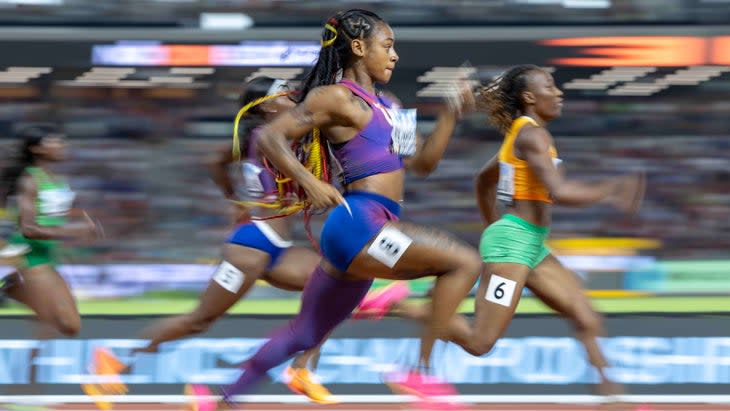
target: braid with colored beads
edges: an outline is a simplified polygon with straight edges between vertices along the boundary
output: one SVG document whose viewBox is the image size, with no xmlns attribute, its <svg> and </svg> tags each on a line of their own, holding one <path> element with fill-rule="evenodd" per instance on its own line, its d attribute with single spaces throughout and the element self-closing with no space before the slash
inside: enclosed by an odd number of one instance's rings
<svg viewBox="0 0 730 411">
<path fill-rule="evenodd" d="M 256 217 L 260 219 L 267 219 L 287 216 L 307 208 L 306 197 L 304 190 L 277 170 L 264 157 L 263 162 L 267 172 L 271 173 L 277 185 L 277 198 L 273 201 L 237 201 L 238 204 L 279 210 L 276 215 L 267 217 Z M 233 151 L 233 158 L 240 160 L 242 151 L 239 130 L 242 119 L 249 114 L 261 121 L 260 105 L 268 101 L 284 96 L 292 97 L 293 93 L 286 91 L 267 94 L 270 87 L 275 84 L 275 80 L 267 77 L 260 77 L 251 81 L 239 100 L 241 107 L 234 120 Z M 329 181 L 329 170 L 326 153 L 320 137 L 319 130 L 315 129 L 310 135 L 292 144 L 292 149 L 299 160 L 303 164 L 318 178 L 324 181 Z"/>
</svg>

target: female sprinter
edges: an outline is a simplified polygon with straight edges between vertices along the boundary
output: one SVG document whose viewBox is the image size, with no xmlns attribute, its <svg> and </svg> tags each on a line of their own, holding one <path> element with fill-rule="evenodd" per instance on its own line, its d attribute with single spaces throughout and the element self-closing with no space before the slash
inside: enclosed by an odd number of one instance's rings
<svg viewBox="0 0 730 411">
<path fill-rule="evenodd" d="M 27 306 L 35 313 L 40 325 L 38 332 L 41 339 L 51 338 L 59 333 L 66 336 L 76 336 L 82 325 L 76 302 L 67 284 L 57 270 L 59 242 L 65 239 L 91 239 L 101 236 L 102 229 L 83 211 L 80 221 L 68 222 L 75 196 L 64 179 L 52 172 L 53 165 L 66 159 L 66 137 L 53 125 L 34 125 L 19 131 L 20 149 L 15 164 L 7 168 L 2 175 L 2 185 L 6 190 L 0 203 L 5 204 L 10 196 L 14 196 L 17 209 L 19 230 L 10 235 L 5 251 L 12 255 L 19 250 L 25 250 L 22 254 L 11 257 L 16 270 L 2 279 L 2 290 L 5 295 Z M 31 371 L 31 384 L 35 384 L 35 372 Z M 38 349 L 34 349 L 32 356 L 36 356 Z"/>
<path fill-rule="evenodd" d="M 643 175 L 629 175 L 592 183 L 584 183 L 566 179 L 558 166 L 561 162 L 554 146 L 553 138 L 546 128 L 547 124 L 561 115 L 563 96 L 549 73 L 532 64 L 511 68 L 492 85 L 481 91 L 479 105 L 486 107 L 492 122 L 505 132 L 505 139 L 497 155 L 489 161 L 479 173 L 476 180 L 476 195 L 481 213 L 488 226 L 481 237 L 480 248 L 484 268 L 475 300 L 475 319 L 471 326 L 463 316 L 455 317 L 449 324 L 448 338 L 475 356 L 480 356 L 490 351 L 498 339 L 502 336 L 511 320 L 525 285 L 546 304 L 573 322 L 579 339 L 586 349 L 590 363 L 599 371 L 600 379 L 599 392 L 605 395 L 620 394 L 620 387 L 609 380 L 605 372 L 607 362 L 596 339 L 604 333 L 601 316 L 593 309 L 576 274 L 564 267 L 550 252 L 544 244 L 549 232 L 552 204 L 580 207 L 605 202 L 623 211 L 637 212 L 643 198 L 645 183 Z M 406 316 L 423 319 L 426 311 L 409 308 L 404 310 Z M 496 198 L 506 203 L 506 213 L 500 217 L 496 210 Z"/>
<path fill-rule="evenodd" d="M 12 234 L 8 240 L 8 245 L 27 250 L 24 254 L 15 257 L 17 271 L 3 279 L 3 291 L 11 298 L 27 306 L 34 311 L 41 325 L 41 337 L 47 338 L 58 332 L 67 336 L 75 336 L 80 330 L 81 322 L 76 303 L 68 286 L 56 269 L 59 242 L 64 239 L 75 238 L 96 239 L 101 233 L 101 228 L 83 211 L 81 221 L 68 222 L 68 218 L 75 196 L 64 179 L 52 172 L 52 165 L 66 158 L 66 137 L 53 125 L 34 125 L 24 129 L 18 134 L 21 140 L 20 151 L 16 163 L 4 171 L 2 178 L 6 198 L 12 196 L 16 198 L 19 220 L 19 231 Z"/>
<path fill-rule="evenodd" d="M 448 321 L 476 281 L 481 268 L 481 262 L 476 251 L 439 230 L 399 222 L 400 204 L 404 190 L 405 169 L 425 176 L 436 168 L 453 131 L 459 114 L 460 104 L 442 112 L 431 135 L 422 142 L 416 136 L 414 111 L 395 109 L 388 100 L 375 94 L 374 83 L 388 83 L 398 60 L 393 29 L 379 17 L 368 11 L 356 9 L 339 13 L 328 20 L 321 40 L 322 46 L 317 62 L 304 81 L 298 106 L 277 118 L 261 131 L 259 143 L 262 151 L 280 171 L 294 180 L 305 190 L 312 207 L 319 209 L 337 205 L 329 215 L 322 230 L 320 242 L 324 257 L 315 270 L 303 293 L 301 311 L 291 323 L 276 334 L 245 364 L 240 379 L 222 391 L 224 396 L 218 406 L 225 407 L 235 394 L 249 392 L 265 375 L 267 371 L 298 352 L 315 346 L 351 314 L 370 287 L 373 277 L 393 279 L 411 279 L 431 275 L 438 276 L 433 291 L 433 314 L 427 326 L 420 354 L 420 369 L 408 373 L 408 377 L 397 383 L 424 394 L 438 384 L 426 383 L 432 378 L 421 378 L 428 367 L 434 340 L 444 335 Z M 319 180 L 300 163 L 289 148 L 289 140 L 297 140 L 316 128 L 326 137 L 342 169 L 343 197 L 335 187 Z M 468 89 L 459 95 L 459 103 L 472 97 Z M 200 402 L 198 408 L 212 408 L 215 404 Z"/>
<path fill-rule="evenodd" d="M 149 345 L 134 351 L 155 352 L 161 343 L 204 332 L 251 289 L 259 278 L 278 288 L 293 291 L 302 291 L 321 257 L 316 252 L 307 248 L 292 246 L 291 233 L 294 215 L 277 216 L 281 212 L 274 175 L 266 168 L 258 149 L 260 127 L 295 105 L 284 81 L 265 77 L 258 77 L 251 80 L 240 97 L 241 113 L 249 116 L 258 125 L 249 131 L 247 143 L 244 148 L 246 159 L 242 164 L 245 181 L 245 196 L 252 201 L 240 202 L 229 172 L 229 165 L 240 160 L 233 153 L 234 147 L 229 145 L 219 151 L 209 164 L 212 178 L 235 208 L 238 221 L 245 221 L 232 232 L 223 248 L 223 260 L 213 275 L 196 308 L 190 313 L 169 318 L 150 326 L 143 335 L 150 340 Z M 307 367 L 310 359 L 320 351 L 318 346 L 299 354 L 285 372 L 285 378 L 290 389 L 306 396 L 316 403 L 329 404 L 337 402 L 330 392 L 313 377 Z M 97 374 L 118 374 L 127 368 L 106 349 L 99 349 L 95 354 L 93 368 Z M 125 388 L 118 382 L 114 384 L 87 384 L 83 386 L 85 392 L 98 399 L 97 404 L 103 407 L 110 406 L 99 396 L 125 392 Z M 254 221 L 249 218 L 252 213 L 258 217 Z"/>
<path fill-rule="evenodd" d="M 477 178 L 476 193 L 480 210 L 488 225 L 480 240 L 480 251 L 484 264 L 484 270 L 476 300 L 478 305 L 472 341 L 479 340 L 472 348 L 477 355 L 488 352 L 503 333 L 511 319 L 525 285 L 547 305 L 573 322 L 579 339 L 585 347 L 591 364 L 596 368 L 600 376 L 599 392 L 605 395 L 620 394 L 620 388 L 609 380 L 604 371 L 608 364 L 599 347 L 597 337 L 604 334 L 601 317 L 593 308 L 577 275 L 562 265 L 545 246 L 551 220 L 551 204 L 579 207 L 605 202 L 622 211 L 633 213 L 639 209 L 646 188 L 643 174 L 633 174 L 591 183 L 583 183 L 567 179 L 559 168 L 560 161 L 551 135 L 545 126 L 561 115 L 563 95 L 549 73 L 533 65 L 523 65 L 512 68 L 482 95 L 492 122 L 505 132 L 505 138 L 497 156 L 482 169 Z M 506 213 L 498 219 L 495 210 L 495 198 L 507 204 Z"/>
</svg>

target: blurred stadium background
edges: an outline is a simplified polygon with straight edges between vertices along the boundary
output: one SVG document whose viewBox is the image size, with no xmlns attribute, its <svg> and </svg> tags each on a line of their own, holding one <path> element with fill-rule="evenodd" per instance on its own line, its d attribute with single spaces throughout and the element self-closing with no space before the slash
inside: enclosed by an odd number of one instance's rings
<svg viewBox="0 0 730 411">
<path fill-rule="evenodd" d="M 31 121 L 60 122 L 71 138 L 70 159 L 61 166 L 78 195 L 78 204 L 103 222 L 108 237 L 93 244 L 68 244 L 61 270 L 74 289 L 87 320 L 81 340 L 60 343 L 44 358 L 77 356 L 66 369 L 59 365 L 42 380 L 51 392 L 78 394 L 66 385 L 78 381 L 93 343 L 109 340 L 121 350 L 130 348 L 142 317 L 182 312 L 193 307 L 198 292 L 206 285 L 230 225 L 223 198 L 209 178 L 203 162 L 231 137 L 237 96 L 245 79 L 261 74 L 298 80 L 317 54 L 322 22 L 335 11 L 359 6 L 376 11 L 395 28 L 400 61 L 388 89 L 419 111 L 419 127 L 429 129 L 438 109 L 439 83 L 447 80 L 467 60 L 480 80 L 487 81 L 511 65 L 529 62 L 550 68 L 567 97 L 563 116 L 550 127 L 570 175 L 588 178 L 643 169 L 648 173 L 648 195 L 639 216 L 627 217 L 606 208 L 556 209 L 551 246 L 584 279 L 600 310 L 610 315 L 610 335 L 631 337 L 614 342 L 622 366 L 638 373 L 625 381 L 635 393 L 725 394 L 720 385 L 730 383 L 730 352 L 726 312 L 730 312 L 730 197 L 727 180 L 730 175 L 730 0 L 382 0 L 378 1 L 174 0 L 0 0 L 0 166 L 6 166 L 15 147 L 13 132 Z M 495 151 L 502 137 L 475 113 L 462 121 L 436 174 L 425 180 L 410 180 L 403 216 L 410 221 L 437 225 L 476 245 L 481 229 L 472 191 L 472 175 Z M 549 342 L 569 341 L 556 359 L 544 359 L 530 379 L 481 374 L 458 381 L 480 393 L 583 394 L 577 384 L 591 381 L 593 374 L 563 380 L 559 364 L 572 355 L 582 357 L 566 329 L 541 304 L 525 296 L 505 350 L 520 348 L 539 357 Z M 296 313 L 299 295 L 260 285 L 234 310 L 230 325 L 220 327 L 190 351 L 206 358 L 229 338 L 246 337 L 236 359 L 240 362 L 280 314 Z M 0 311 L 4 331 L 0 341 L 0 384 L 23 384 L 29 377 L 15 350 L 37 346 L 21 321 L 27 311 L 7 301 Z M 174 376 L 141 370 L 137 382 L 152 388 L 181 382 L 185 374 L 209 383 L 229 378 L 234 357 L 220 371 L 204 373 L 198 363 L 179 368 Z M 368 373 L 344 381 L 342 363 L 333 362 L 323 373 L 327 382 L 351 383 L 350 393 L 368 392 L 377 381 Z M 376 338 L 368 343 L 385 347 L 401 339 L 412 345 L 418 330 L 390 334 L 401 323 L 391 320 L 371 327 Z M 356 324 L 348 324 L 344 337 L 366 337 Z M 411 285 L 417 298 L 429 289 L 428 279 Z M 255 314 L 264 329 L 253 331 L 245 314 Z M 478 364 L 485 369 L 500 358 L 499 352 Z M 2 221 L 2 236 L 13 230 L 13 220 Z M 182 348 L 173 345 L 168 355 L 181 355 Z M 446 357 L 463 355 L 444 349 Z"/>
</svg>

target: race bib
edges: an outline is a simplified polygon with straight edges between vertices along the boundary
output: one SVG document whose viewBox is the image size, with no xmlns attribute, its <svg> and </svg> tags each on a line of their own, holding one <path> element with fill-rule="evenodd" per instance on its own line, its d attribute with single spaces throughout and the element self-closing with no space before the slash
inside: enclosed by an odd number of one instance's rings
<svg viewBox="0 0 730 411">
<path fill-rule="evenodd" d="M 261 174 L 264 170 L 260 167 L 250 162 L 243 162 L 242 167 L 244 178 L 244 187 L 248 195 L 255 197 L 263 195 L 265 190 L 261 180 Z"/>
<path fill-rule="evenodd" d="M 497 199 L 509 204 L 512 203 L 514 196 L 514 166 L 508 163 L 500 162 L 499 165 L 499 177 L 497 191 Z"/>
<path fill-rule="evenodd" d="M 402 157 L 409 157 L 415 154 L 417 143 L 416 133 L 417 113 L 417 109 L 405 109 L 383 108 L 386 113 L 386 118 L 392 126 L 391 137 L 391 146 L 392 152 Z"/>
<path fill-rule="evenodd" d="M 213 280 L 222 287 L 228 291 L 234 294 L 238 292 L 243 284 L 245 277 L 243 273 L 234 266 L 226 261 L 223 261 L 219 266 L 213 276 Z"/>
<path fill-rule="evenodd" d="M 69 189 L 65 188 L 59 188 L 55 189 L 49 189 L 38 191 L 40 214 L 51 216 L 59 216 L 66 215 L 71 209 L 75 197 L 75 193 Z"/>
<path fill-rule="evenodd" d="M 500 276 L 496 274 L 492 274 L 489 282 L 485 296 L 486 300 L 509 308 L 512 304 L 513 297 L 517 283 L 514 281 Z"/>
<path fill-rule="evenodd" d="M 385 227 L 372 243 L 367 252 L 371 256 L 388 267 L 392 269 L 402 256 L 413 241 L 410 237 L 398 230 L 391 227 Z"/>
</svg>

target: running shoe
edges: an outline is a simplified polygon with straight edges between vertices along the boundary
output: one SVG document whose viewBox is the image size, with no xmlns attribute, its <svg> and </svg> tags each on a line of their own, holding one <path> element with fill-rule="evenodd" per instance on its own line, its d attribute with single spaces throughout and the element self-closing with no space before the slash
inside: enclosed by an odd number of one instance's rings
<svg viewBox="0 0 730 411">
<path fill-rule="evenodd" d="M 98 379 L 103 378 L 102 382 L 89 383 L 81 385 L 82 391 L 87 395 L 92 398 L 99 409 L 106 411 L 113 409 L 112 403 L 106 397 L 113 395 L 122 395 L 127 393 L 128 389 L 126 385 L 122 383 L 119 374 L 125 367 L 124 363 L 117 359 L 111 351 L 105 348 L 97 347 L 94 351 L 92 362 L 89 368 L 90 373 Z"/>
<path fill-rule="evenodd" d="M 337 398 L 333 396 L 331 392 L 319 382 L 317 376 L 305 368 L 297 368 L 287 367 L 284 373 L 286 384 L 293 392 L 306 396 L 313 402 L 320 404 L 336 404 L 340 402 Z"/>
<path fill-rule="evenodd" d="M 423 374 L 415 370 L 403 373 L 401 372 L 392 373 L 385 375 L 385 384 L 396 394 L 416 396 L 420 400 L 413 405 L 425 410 L 435 409 L 456 410 L 466 410 L 465 406 L 451 400 L 450 397 L 454 397 L 459 394 L 452 385 L 433 376 Z"/>
<path fill-rule="evenodd" d="M 216 411 L 216 403 L 212 393 L 207 386 L 198 384 L 185 384 L 184 394 L 190 397 L 190 411 Z"/>
<path fill-rule="evenodd" d="M 390 310 L 393 305 L 406 299 L 410 295 L 410 290 L 407 284 L 403 281 L 395 281 L 387 286 L 368 293 L 358 306 L 353 314 L 353 318 L 357 318 L 382 319 Z"/>
</svg>

